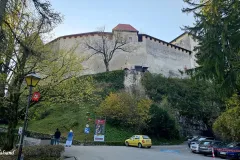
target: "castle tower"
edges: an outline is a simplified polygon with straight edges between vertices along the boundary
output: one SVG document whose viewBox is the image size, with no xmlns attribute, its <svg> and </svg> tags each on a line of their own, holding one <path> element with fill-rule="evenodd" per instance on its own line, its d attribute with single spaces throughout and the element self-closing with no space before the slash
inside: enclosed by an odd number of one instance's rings
<svg viewBox="0 0 240 160">
<path fill-rule="evenodd" d="M 116 34 L 120 33 L 122 37 L 123 38 L 129 41 L 130 42 L 138 42 L 138 33 L 139 31 L 137 30 L 132 26 L 128 24 L 118 24 L 117 26 L 112 29 L 112 33 L 115 34 Z"/>
</svg>

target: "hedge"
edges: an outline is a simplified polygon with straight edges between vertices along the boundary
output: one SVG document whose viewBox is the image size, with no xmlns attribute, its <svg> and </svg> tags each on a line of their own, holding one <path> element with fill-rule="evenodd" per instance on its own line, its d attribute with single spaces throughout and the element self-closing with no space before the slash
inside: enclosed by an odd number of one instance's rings
<svg viewBox="0 0 240 160">
<path fill-rule="evenodd" d="M 25 147 L 23 148 L 24 160 L 59 160 L 61 158 L 61 154 L 64 150 L 64 146 L 58 145 L 37 145 L 39 146 L 35 146 Z M 0 159 L 3 160 L 16 160 L 17 158 L 18 151 L 16 150 L 14 153 L 14 155 L 0 155 Z"/>
</svg>

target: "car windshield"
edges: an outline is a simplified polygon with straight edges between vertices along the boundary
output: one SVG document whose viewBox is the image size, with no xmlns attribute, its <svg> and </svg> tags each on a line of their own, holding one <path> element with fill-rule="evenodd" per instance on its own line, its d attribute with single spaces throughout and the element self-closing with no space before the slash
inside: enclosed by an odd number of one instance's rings
<svg viewBox="0 0 240 160">
<path fill-rule="evenodd" d="M 237 146 L 236 145 L 236 143 L 231 143 L 226 146 L 230 148 Z"/>
<path fill-rule="evenodd" d="M 210 145 L 211 143 L 211 141 L 204 141 L 200 143 L 203 145 Z"/>
<path fill-rule="evenodd" d="M 150 139 L 148 136 L 144 135 L 141 137 L 144 139 Z"/>
</svg>

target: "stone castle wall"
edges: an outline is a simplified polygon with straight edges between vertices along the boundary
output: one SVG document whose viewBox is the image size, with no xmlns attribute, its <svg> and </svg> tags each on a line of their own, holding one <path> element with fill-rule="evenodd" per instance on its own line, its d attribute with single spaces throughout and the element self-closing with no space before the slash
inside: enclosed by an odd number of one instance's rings
<svg viewBox="0 0 240 160">
<path fill-rule="evenodd" d="M 129 69 L 136 65 L 149 67 L 149 71 L 152 73 L 160 73 L 167 77 L 172 76 L 181 78 L 185 77 L 180 74 L 179 70 L 183 71 L 185 67 L 192 68 L 192 57 L 191 52 L 182 48 L 178 48 L 168 43 L 146 35 L 141 35 L 136 33 L 128 32 L 123 32 L 123 36 L 130 36 L 132 40 L 128 45 L 131 48 L 135 49 L 130 53 L 117 50 L 111 61 L 109 66 L 110 70 L 115 70 L 124 69 L 127 65 Z M 80 36 L 64 37 L 58 39 L 53 43 L 61 49 L 67 50 L 77 45 L 79 46 L 75 49 L 75 53 L 81 57 L 88 57 L 91 53 L 86 47 L 84 43 L 87 40 L 100 40 L 100 36 L 97 34 L 89 35 Z M 85 69 L 82 74 L 93 74 L 103 72 L 105 71 L 105 66 L 101 55 L 96 55 L 82 63 Z M 106 34 L 112 34 L 111 32 Z M 138 38 L 141 37 L 141 40 Z"/>
</svg>

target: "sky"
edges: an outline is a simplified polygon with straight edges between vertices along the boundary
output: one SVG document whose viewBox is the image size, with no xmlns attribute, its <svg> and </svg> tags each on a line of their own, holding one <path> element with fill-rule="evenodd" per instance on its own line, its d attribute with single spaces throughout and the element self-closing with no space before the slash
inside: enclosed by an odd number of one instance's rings
<svg viewBox="0 0 240 160">
<path fill-rule="evenodd" d="M 74 34 L 97 31 L 101 27 L 105 26 L 105 32 L 111 32 L 114 27 L 119 23 L 124 24 L 130 24 L 140 32 L 157 38 L 166 41 L 170 41 L 172 40 L 184 32 L 179 28 L 185 25 L 191 25 L 194 23 L 194 19 L 192 15 L 187 15 L 186 13 L 182 13 L 181 9 L 187 5 L 181 0 L 114 0 L 49 0 L 54 10 L 61 13 L 64 17 L 64 21 L 53 30 L 51 40 L 64 35 Z"/>
</svg>

